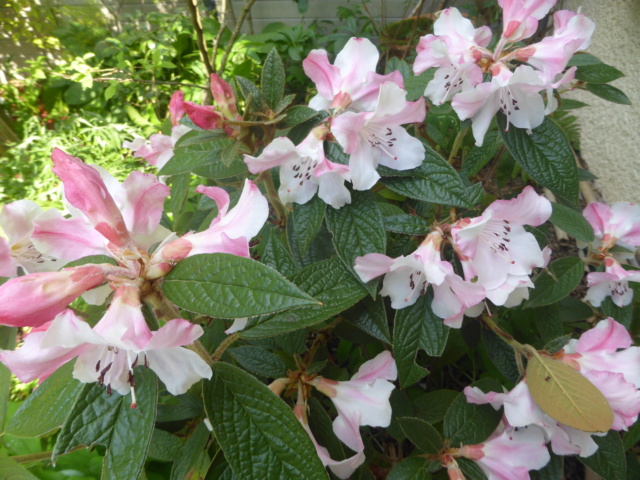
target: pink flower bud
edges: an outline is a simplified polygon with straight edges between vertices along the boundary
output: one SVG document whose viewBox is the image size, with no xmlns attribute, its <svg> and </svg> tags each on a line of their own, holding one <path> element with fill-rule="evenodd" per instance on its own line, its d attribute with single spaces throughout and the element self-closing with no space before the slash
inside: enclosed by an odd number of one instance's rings
<svg viewBox="0 0 640 480">
<path fill-rule="evenodd" d="M 210 79 L 211 90 L 215 101 L 224 117 L 231 120 L 236 120 L 238 114 L 236 104 L 236 97 L 230 85 L 220 77 L 214 73 L 212 73 Z"/>
</svg>

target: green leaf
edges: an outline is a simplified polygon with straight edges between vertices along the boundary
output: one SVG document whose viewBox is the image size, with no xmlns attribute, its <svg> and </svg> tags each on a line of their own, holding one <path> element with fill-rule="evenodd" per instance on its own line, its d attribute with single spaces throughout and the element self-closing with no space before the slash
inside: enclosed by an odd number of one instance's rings
<svg viewBox="0 0 640 480">
<path fill-rule="evenodd" d="M 354 191 L 351 195 L 351 202 L 338 209 L 328 208 L 325 215 L 327 228 L 331 232 L 334 247 L 340 258 L 359 282 L 360 278 L 354 270 L 355 258 L 372 252 L 384 254 L 386 250 L 386 236 L 382 216 L 372 193 L 366 191 L 362 192 Z M 364 286 L 374 298 L 378 282 L 374 280 Z"/>
<path fill-rule="evenodd" d="M 5 431 L 5 425 L 7 418 L 7 414 L 9 403 L 9 399 L 12 389 L 12 372 L 4 365 L 0 363 L 0 434 Z M 0 326 L 0 349 L 5 350 L 14 350 L 16 342 L 17 333 L 18 329 L 16 327 Z M 0 277 L 0 286 L 8 279 Z"/>
<path fill-rule="evenodd" d="M 631 105 L 631 101 L 625 93 L 619 89 L 613 86 L 606 84 L 600 84 L 588 83 L 585 87 L 588 91 L 608 101 L 619 104 L 627 105 Z"/>
<path fill-rule="evenodd" d="M 61 268 L 68 268 L 75 267 L 88 264 L 108 264 L 117 265 L 117 261 L 111 257 L 104 255 L 92 255 L 75 260 L 70 262 L 66 264 Z"/>
<path fill-rule="evenodd" d="M 540 335 L 542 342 L 546 343 L 562 336 L 564 332 L 563 323 L 563 319 L 560 310 L 556 304 L 535 308 L 533 313 L 535 320 L 536 318 L 535 325 L 537 330 Z"/>
<path fill-rule="evenodd" d="M 387 343 L 391 343 L 391 338 L 388 323 L 386 310 L 383 298 L 378 296 L 375 300 L 368 296 L 350 309 L 344 316 L 349 322 L 378 340 Z"/>
<path fill-rule="evenodd" d="M 583 102 L 577 100 L 571 99 L 562 99 L 560 103 L 559 110 L 572 110 L 585 107 L 590 105 Z M 582 177 L 581 180 L 582 182 Z"/>
<path fill-rule="evenodd" d="M 607 432 L 613 423 L 613 413 L 609 404 L 603 394 L 588 380 L 578 372 L 560 361 L 538 355 L 534 355 L 528 359 L 526 373 L 527 381 L 531 395 L 542 410 L 552 418 L 573 428 L 589 432 Z"/>
<path fill-rule="evenodd" d="M 247 104 L 247 110 L 252 111 L 258 111 L 262 110 L 263 102 L 262 94 L 259 88 L 254 83 L 247 79 L 236 74 L 235 79 L 237 84 Z"/>
<path fill-rule="evenodd" d="M 304 430 L 289 406 L 263 384 L 249 374 L 229 364 L 218 363 L 213 366 L 214 376 L 210 382 L 205 382 L 203 393 L 206 412 L 214 427 L 214 432 L 235 475 L 244 480 L 259 480 L 284 478 L 312 480 L 327 479 L 327 474 L 318 456 L 309 436 Z"/>
<path fill-rule="evenodd" d="M 432 149 L 425 145 L 425 160 L 421 166 L 415 169 L 403 171 L 398 171 L 382 167 L 378 167 L 378 172 L 384 177 L 382 183 L 395 192 L 414 199 L 440 204 L 469 207 L 465 185 L 456 171 L 448 162 Z"/>
<path fill-rule="evenodd" d="M 322 112 L 319 112 L 307 106 L 300 105 L 298 106 L 294 106 L 287 111 L 286 118 L 281 122 L 280 127 L 285 128 L 290 128 L 315 119 L 319 121 L 323 116 Z"/>
<path fill-rule="evenodd" d="M 471 460 L 464 458 L 458 458 L 457 461 L 458 465 L 463 473 L 467 479 L 472 480 L 488 480 L 484 472 L 480 468 L 477 463 Z"/>
<path fill-rule="evenodd" d="M 275 269 L 290 280 L 298 269 L 290 253 L 280 239 L 276 231 L 272 230 L 264 241 L 264 247 L 260 258 L 261 262 Z"/>
<path fill-rule="evenodd" d="M 461 170 L 461 172 L 470 178 L 478 173 L 490 160 L 494 158 L 502 142 L 497 131 L 491 131 L 485 136 L 483 144 L 480 146 L 473 146 L 464 160 Z"/>
<path fill-rule="evenodd" d="M 516 382 L 520 376 L 515 358 L 515 354 L 514 349 L 499 338 L 496 334 L 489 330 L 483 329 L 481 334 L 483 342 L 488 353 L 489 357 L 500 373 L 504 375 L 506 379 Z"/>
<path fill-rule="evenodd" d="M 38 478 L 27 470 L 20 464 L 11 458 L 4 455 L 0 456 L 0 478 L 7 480 L 38 480 Z"/>
<path fill-rule="evenodd" d="M 208 163 L 194 169 L 193 173 L 198 176 L 210 179 L 220 180 L 237 176 L 243 174 L 248 171 L 246 164 L 242 159 L 239 158 L 235 160 L 228 166 L 221 162 Z"/>
<path fill-rule="evenodd" d="M 184 146 L 176 146 L 174 149 L 174 155 L 160 171 L 158 175 L 176 175 L 184 173 L 192 172 L 207 164 L 219 162 L 220 157 L 223 150 L 233 143 L 229 138 L 215 138 L 204 142 L 192 144 Z"/>
<path fill-rule="evenodd" d="M 531 480 L 562 480 L 564 469 L 564 456 L 556 455 L 552 452 L 550 452 L 550 461 L 541 470 L 530 471 L 530 476 Z"/>
<path fill-rule="evenodd" d="M 202 469 L 203 457 L 208 457 L 206 449 L 210 439 L 210 433 L 203 420 L 197 426 L 184 445 L 182 452 L 174 463 L 171 472 L 171 480 L 184 480 L 193 478 L 192 476 Z M 198 475 L 196 478 L 200 478 Z"/>
<path fill-rule="evenodd" d="M 280 113 L 286 108 L 295 100 L 296 96 L 295 94 L 291 94 L 282 98 L 282 99 L 278 104 L 276 108 L 275 113 Z"/>
<path fill-rule="evenodd" d="M 626 471 L 627 467 L 622 442 L 618 432 L 614 431 L 610 431 L 606 436 L 602 437 L 596 436 L 591 436 L 598 446 L 598 450 L 592 455 L 586 458 L 578 457 L 581 462 L 603 478 L 605 480 L 626 480 Z"/>
<path fill-rule="evenodd" d="M 602 64 L 584 65 L 578 67 L 575 74 L 575 79 L 585 82 L 601 84 L 611 82 L 624 76 L 624 74 L 619 70 L 611 66 L 600 63 Z"/>
<path fill-rule="evenodd" d="M 534 284 L 535 288 L 530 291 L 530 298 L 524 305 L 525 308 L 529 308 L 541 306 L 550 305 L 560 300 L 568 295 L 575 289 L 582 280 L 584 273 L 584 264 L 580 258 L 576 257 L 565 257 L 555 260 L 549 264 L 548 269 L 553 274 L 553 278 L 548 272 L 543 272 L 535 279 Z"/>
<path fill-rule="evenodd" d="M 270 378 L 277 378 L 286 376 L 287 368 L 287 364 L 279 357 L 273 353 L 260 347 L 250 345 L 246 345 L 227 350 L 238 363 L 251 372 Z"/>
<path fill-rule="evenodd" d="M 243 338 L 258 338 L 272 336 L 297 330 L 319 323 L 349 308 L 365 296 L 366 291 L 337 257 L 315 263 L 301 270 L 294 275 L 292 280 L 316 299 L 323 304 L 296 309 L 266 318 L 252 328 L 247 328 L 240 333 Z"/>
<path fill-rule="evenodd" d="M 214 253 L 189 257 L 180 262 L 164 279 L 163 290 L 168 299 L 181 308 L 211 317 L 228 318 L 235 318 L 255 316 L 307 305 L 314 305 L 318 303 L 275 270 L 254 260 L 225 253 Z"/>
<path fill-rule="evenodd" d="M 460 392 L 448 410 L 444 418 L 443 432 L 453 445 L 463 444 L 468 445 L 479 444 L 488 438 L 497 427 L 502 417 L 502 409 L 496 411 L 491 405 L 479 405 L 468 403 L 465 394 Z M 471 387 L 477 387 L 485 393 L 491 391 L 502 392 L 502 388 L 498 381 L 489 377 L 472 383 Z"/>
<path fill-rule="evenodd" d="M 596 180 L 599 178 L 591 172 L 587 170 L 580 168 L 579 169 L 579 178 L 581 182 L 586 181 Z"/>
<path fill-rule="evenodd" d="M 293 205 L 293 211 L 289 218 L 287 225 L 289 236 L 295 236 L 298 247 L 301 255 L 305 254 L 319 230 L 322 224 L 325 215 L 326 203 L 317 196 L 314 196 L 311 200 L 302 205 L 296 204 Z"/>
<path fill-rule="evenodd" d="M 582 52 L 578 52 L 572 56 L 567 65 L 568 66 L 576 66 L 591 65 L 602 64 L 602 61 L 596 57 L 590 54 Z"/>
<path fill-rule="evenodd" d="M 581 213 L 567 206 L 556 203 L 552 203 L 552 214 L 550 220 L 553 224 L 578 240 L 588 243 L 592 242 L 594 238 L 593 228 Z"/>
<path fill-rule="evenodd" d="M 338 439 L 333 431 L 333 423 L 325 408 L 317 398 L 312 397 L 308 399 L 309 405 L 309 413 L 308 418 L 310 427 L 318 444 L 326 448 L 330 454 L 330 458 L 337 460 L 341 460 L 346 458 L 342 442 Z"/>
<path fill-rule="evenodd" d="M 283 65 L 279 55 L 275 47 L 269 53 L 265 61 L 262 72 L 261 83 L 261 88 L 263 97 L 266 104 L 271 110 L 276 110 L 279 103 L 282 99 L 284 91 L 285 74 Z"/>
<path fill-rule="evenodd" d="M 171 188 L 170 207 L 173 214 L 174 224 L 176 223 L 186 204 L 190 186 L 191 176 L 189 173 L 186 173 L 174 176 L 171 180 Z"/>
<path fill-rule="evenodd" d="M 561 130 L 553 121 L 546 117 L 541 125 L 532 130 L 530 135 L 524 130 L 508 124 L 508 132 L 506 117 L 500 113 L 497 119 L 502 138 L 508 150 L 529 176 L 542 185 L 550 189 L 556 196 L 573 205 L 578 205 L 579 183 L 577 166 L 575 160 L 574 154 L 568 141 Z"/>
<path fill-rule="evenodd" d="M 179 459 L 183 450 L 184 444 L 178 437 L 164 430 L 155 428 L 153 432 L 149 448 L 148 458 L 154 460 L 162 462 L 173 462 Z"/>
<path fill-rule="evenodd" d="M 422 419 L 432 424 L 434 424 L 442 421 L 447 411 L 453 402 L 458 397 L 459 392 L 452 390 L 442 389 L 426 393 L 414 400 L 414 405 L 416 410 L 416 414 Z"/>
<path fill-rule="evenodd" d="M 419 75 L 410 75 L 405 82 L 405 88 L 407 91 L 406 101 L 415 101 L 423 97 L 427 84 L 433 79 L 436 69 L 434 68 L 426 71 Z"/>
<path fill-rule="evenodd" d="M 401 417 L 397 419 L 402 430 L 410 441 L 425 453 L 433 454 L 437 454 L 443 446 L 442 438 L 440 434 L 432 425 L 425 421 L 414 417 Z"/>
<path fill-rule="evenodd" d="M 423 458 L 415 457 L 411 457 L 403 460 L 396 465 L 387 477 L 387 480 L 427 480 L 431 479 L 431 475 L 428 473 L 427 469 L 429 461 Z"/>
<path fill-rule="evenodd" d="M 107 447 L 102 472 L 102 479 L 129 480 L 137 478 L 142 471 L 151 439 L 156 416 L 157 390 L 157 381 L 155 375 L 147 369 L 140 367 L 135 369 L 137 408 L 131 409 L 131 397 L 117 394 L 107 395 L 104 388 L 94 384 L 88 384 L 84 386 L 58 436 L 52 456 L 53 460 L 79 445 L 93 446 L 98 443 Z"/>
<path fill-rule="evenodd" d="M 36 437 L 48 433 L 61 426 L 68 417 L 70 410 L 82 388 L 82 384 L 70 376 L 74 366 L 74 362 L 70 362 L 58 369 L 37 388 L 19 407 L 6 426 L 5 433 L 19 437 Z"/>
<path fill-rule="evenodd" d="M 639 442 L 640 442 L 640 421 L 636 421 L 636 423 L 630 427 L 628 431 L 624 433 L 623 440 L 623 446 L 625 451 L 629 450 Z"/>
<path fill-rule="evenodd" d="M 448 338 L 449 328 L 443 324 L 443 320 L 435 315 L 431 308 L 433 295 L 430 290 L 426 295 L 420 296 L 415 304 L 396 311 L 393 336 L 393 351 L 398 369 L 401 388 L 405 388 L 422 379 L 429 371 L 416 363 L 418 350 L 424 350 L 429 356 L 440 356 L 444 350 Z"/>
<path fill-rule="evenodd" d="M 384 225 L 386 230 L 398 233 L 416 236 L 420 236 L 425 235 L 431 231 L 431 224 L 425 219 L 415 215 L 403 214 L 401 215 L 397 215 L 389 216 L 384 218 Z"/>
</svg>

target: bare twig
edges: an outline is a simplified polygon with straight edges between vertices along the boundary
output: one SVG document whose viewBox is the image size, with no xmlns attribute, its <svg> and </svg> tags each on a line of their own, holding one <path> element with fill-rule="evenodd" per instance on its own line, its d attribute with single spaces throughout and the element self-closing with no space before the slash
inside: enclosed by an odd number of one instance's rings
<svg viewBox="0 0 640 480">
<path fill-rule="evenodd" d="M 215 69 L 216 65 L 216 61 L 217 53 L 219 46 L 225 27 L 227 17 L 226 16 L 227 4 L 228 0 L 222 0 L 222 5 L 219 14 L 219 19 L 220 27 L 213 44 L 213 49 L 211 57 L 211 63 Z"/>
<path fill-rule="evenodd" d="M 256 0 L 247 0 L 243 7 L 242 11 L 233 31 L 225 50 L 220 66 L 217 70 L 217 74 L 222 74 L 226 66 L 227 61 L 232 48 L 238 36 L 239 36 L 240 30 L 248 14 Z"/>
<path fill-rule="evenodd" d="M 205 40 L 199 10 L 197 4 L 197 0 L 186 0 L 187 7 L 190 13 L 191 20 L 196 34 L 196 40 L 199 52 L 208 74 L 214 73 L 214 69 L 210 61 L 208 52 Z"/>
<path fill-rule="evenodd" d="M 361 4 L 367 15 L 378 37 L 381 37 L 381 33 L 372 16 L 364 0 L 361 0 Z"/>
<path fill-rule="evenodd" d="M 410 17 L 414 17 L 414 20 L 411 34 L 409 38 L 407 43 L 407 47 L 404 51 L 402 55 L 402 60 L 404 60 L 408 53 L 411 46 L 416 33 L 422 9 L 426 0 L 420 0 L 412 12 Z"/>
</svg>

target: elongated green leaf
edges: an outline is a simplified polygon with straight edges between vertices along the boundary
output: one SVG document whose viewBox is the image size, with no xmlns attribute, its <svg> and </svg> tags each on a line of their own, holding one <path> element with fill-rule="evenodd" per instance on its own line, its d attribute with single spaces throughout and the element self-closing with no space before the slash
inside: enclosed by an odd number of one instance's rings
<svg viewBox="0 0 640 480">
<path fill-rule="evenodd" d="M 623 440 L 623 445 L 625 452 L 631 448 L 639 442 L 640 442 L 640 421 L 636 421 L 636 423 L 630 427 L 628 431 L 624 433 Z"/>
<path fill-rule="evenodd" d="M 559 361 L 536 355 L 529 358 L 526 373 L 527 381 L 531 395 L 543 411 L 556 420 L 573 428 L 590 432 L 606 432 L 610 428 L 613 421 L 613 413 L 609 404 L 604 396 L 596 387 L 577 371 Z"/>
<path fill-rule="evenodd" d="M 422 419 L 432 424 L 434 424 L 442 421 L 446 413 L 455 399 L 458 397 L 459 392 L 452 390 L 442 389 L 426 393 L 414 400 L 414 404 L 417 415 Z"/>
<path fill-rule="evenodd" d="M 310 201 L 302 205 L 294 204 L 292 213 L 289 217 L 287 224 L 288 233 L 289 237 L 295 236 L 296 242 L 300 251 L 300 254 L 304 256 L 319 230 L 321 226 L 325 215 L 326 203 L 316 196 Z"/>
<path fill-rule="evenodd" d="M 210 433 L 204 422 L 200 422 L 187 440 L 183 448 L 182 453 L 173 464 L 171 472 L 171 480 L 176 480 L 191 479 L 193 475 L 201 471 L 206 471 L 203 463 L 207 463 L 208 455 L 205 449 L 210 439 Z M 199 475 L 195 478 L 201 478 Z"/>
<path fill-rule="evenodd" d="M 431 308 L 432 294 L 429 290 L 427 295 L 421 296 L 415 304 L 396 311 L 393 336 L 393 351 L 398 369 L 401 388 L 405 388 L 418 381 L 426 375 L 429 371 L 415 363 L 419 350 L 424 350 L 428 355 L 437 356 L 442 355 L 448 336 L 449 328 L 443 324 L 443 320 L 435 315 Z"/>
<path fill-rule="evenodd" d="M 110 257 L 106 255 L 94 255 L 85 257 L 66 263 L 63 268 L 69 268 L 89 264 L 108 264 L 117 265 L 117 261 Z"/>
<path fill-rule="evenodd" d="M 247 317 L 276 312 L 299 306 L 314 305 L 319 303 L 294 285 L 275 270 L 256 261 L 230 254 L 218 253 L 205 255 L 195 255 L 180 262 L 164 279 L 163 290 L 168 299 L 178 306 L 187 310 L 214 317 L 227 318 Z"/>
<path fill-rule="evenodd" d="M 399 171 L 379 167 L 378 171 L 383 177 L 383 183 L 394 192 L 419 200 L 448 205 L 461 206 L 465 207 L 469 206 L 465 186 L 455 169 L 443 158 L 426 145 L 425 160 L 421 166 L 413 170 Z"/>
<path fill-rule="evenodd" d="M 291 408 L 263 384 L 247 373 L 229 364 L 219 363 L 213 366 L 214 374 L 212 381 L 206 382 L 203 392 L 206 412 L 214 427 L 214 432 L 235 475 L 244 480 L 258 480 L 286 478 L 312 480 L 329 478 L 317 454 L 309 436 L 295 417 Z"/>
<path fill-rule="evenodd" d="M 572 56 L 568 63 L 568 66 L 574 66 L 591 65 L 602 64 L 602 61 L 596 57 L 590 54 L 582 52 L 578 52 Z"/>
<path fill-rule="evenodd" d="M 590 92 L 604 99 L 614 103 L 626 105 L 631 105 L 631 101 L 625 93 L 619 89 L 611 85 L 605 84 L 600 84 L 588 83 L 585 88 Z"/>
<path fill-rule="evenodd" d="M 238 175 L 243 174 L 248 171 L 246 164 L 242 159 L 239 158 L 235 160 L 228 166 L 221 162 L 212 162 L 193 169 L 193 173 L 201 177 L 212 179 L 224 179 L 234 177 Z"/>
<path fill-rule="evenodd" d="M 348 321 L 375 338 L 383 342 L 390 343 L 391 339 L 389 329 L 386 310 L 383 298 L 379 296 L 375 300 L 368 296 L 352 307 L 344 316 Z"/>
<path fill-rule="evenodd" d="M 272 230 L 264 242 L 264 247 L 262 251 L 261 262 L 275 269 L 290 280 L 298 269 L 291 255 L 280 239 L 276 231 Z"/>
<path fill-rule="evenodd" d="M 323 305 L 308 306 L 285 312 L 266 318 L 252 328 L 245 329 L 241 334 L 243 338 L 258 338 L 272 336 L 301 329 L 321 322 L 349 308 L 365 296 L 366 291 L 337 257 L 312 264 L 296 273 L 293 277 L 293 281 Z"/>
<path fill-rule="evenodd" d="M 582 213 L 571 208 L 557 203 L 552 203 L 552 209 L 553 209 L 550 221 L 559 228 L 575 238 L 586 243 L 592 242 L 594 238 L 593 228 L 582 214 Z"/>
<path fill-rule="evenodd" d="M 261 111 L 263 104 L 263 99 L 262 94 L 259 88 L 254 83 L 247 79 L 243 77 L 239 76 L 235 76 L 236 83 L 239 87 L 241 92 L 247 103 L 248 110 L 253 111 Z"/>
<path fill-rule="evenodd" d="M 423 458 L 415 457 L 411 457 L 403 460 L 394 467 L 387 478 L 387 480 L 429 480 L 431 477 L 427 470 L 429 461 Z"/>
<path fill-rule="evenodd" d="M 483 329 L 481 334 L 483 342 L 491 360 L 498 370 L 509 380 L 515 382 L 520 376 L 515 358 L 515 354 L 514 349 L 499 338 L 496 334 L 489 330 Z"/>
<path fill-rule="evenodd" d="M 332 208 L 327 209 L 325 218 L 327 226 L 332 236 L 334 246 L 339 256 L 358 281 L 360 281 L 360 277 L 354 271 L 355 258 L 372 252 L 384 254 L 386 250 L 386 238 L 382 216 L 373 196 L 370 192 L 355 192 L 351 193 L 351 204 L 348 204 L 337 210 Z M 375 297 L 378 281 L 371 281 L 365 285 L 370 294 Z"/>
<path fill-rule="evenodd" d="M 20 437 L 36 437 L 47 433 L 61 426 L 68 417 L 70 410 L 82 388 L 82 384 L 71 377 L 74 362 L 70 362 L 57 370 L 38 387 L 16 411 L 6 426 L 5 433 Z"/>
<path fill-rule="evenodd" d="M 266 104 L 271 110 L 277 110 L 278 104 L 282 99 L 284 91 L 285 74 L 283 65 L 279 55 L 275 47 L 274 47 L 267 56 L 263 67 L 261 81 L 261 88 L 263 97 Z"/>
<path fill-rule="evenodd" d="M 471 177 L 477 174 L 496 154 L 502 143 L 498 134 L 498 132 L 493 131 L 486 134 L 482 145 L 472 147 L 469 153 L 465 158 L 460 172 L 464 174 L 468 177 Z"/>
<path fill-rule="evenodd" d="M 184 446 L 184 443 L 176 436 L 164 430 L 156 429 L 153 430 L 152 438 L 149 447 L 149 451 L 148 458 L 154 460 L 164 462 L 174 462 L 180 457 Z"/>
<path fill-rule="evenodd" d="M 458 465 L 463 473 L 467 479 L 480 480 L 487 480 L 487 476 L 485 474 L 480 468 L 477 463 L 471 460 L 464 458 L 458 458 L 457 461 Z"/>
<path fill-rule="evenodd" d="M 600 476 L 605 480 L 627 480 L 626 474 L 627 466 L 622 443 L 618 432 L 614 431 L 610 431 L 605 437 L 592 436 L 593 440 L 598 444 L 598 450 L 592 455 L 586 458 L 578 457 L 580 461 Z"/>
<path fill-rule="evenodd" d="M 135 369 L 137 408 L 131 409 L 131 396 L 121 396 L 115 393 L 110 396 L 106 395 L 105 389 L 95 384 L 85 385 L 72 408 L 56 442 L 52 456 L 53 460 L 79 445 L 92 446 L 96 444 L 106 445 L 107 449 L 102 472 L 102 479 L 127 480 L 136 479 L 142 471 L 151 439 L 156 415 L 157 391 L 157 381 L 154 374 L 147 369 L 139 367 Z"/>
<path fill-rule="evenodd" d="M 496 411 L 491 405 L 479 405 L 468 403 L 465 394 L 460 392 L 444 416 L 444 434 L 454 446 L 460 443 L 468 445 L 480 443 L 488 438 L 498 425 L 502 417 L 502 409 Z M 484 392 L 494 391 L 501 392 L 503 387 L 494 379 L 486 378 L 473 383 L 471 387 L 477 387 Z"/>
<path fill-rule="evenodd" d="M 227 350 L 237 362 L 248 370 L 263 376 L 270 378 L 277 378 L 285 376 L 287 371 L 287 364 L 279 357 L 273 353 L 260 347 L 250 345 L 247 345 Z"/>
<path fill-rule="evenodd" d="M 497 119 L 502 138 L 507 148 L 516 161 L 521 165 L 525 172 L 542 185 L 550 189 L 556 196 L 573 205 L 578 205 L 579 182 L 577 166 L 571 146 L 561 130 L 553 121 L 546 117 L 541 125 L 532 130 L 531 135 L 524 129 L 520 129 L 508 124 L 505 115 L 499 114 Z"/>
<path fill-rule="evenodd" d="M 219 161 L 223 150 L 233 143 L 229 138 L 215 138 L 204 142 L 192 144 L 182 147 L 178 147 L 174 148 L 174 155 L 160 171 L 159 175 L 174 175 L 191 172 L 209 163 L 213 163 Z"/>
<path fill-rule="evenodd" d="M 389 216 L 384 218 L 384 225 L 386 230 L 398 233 L 417 236 L 426 235 L 431 229 L 430 223 L 424 218 L 414 215 L 403 214 L 401 215 L 397 215 Z"/>
<path fill-rule="evenodd" d="M 418 418 L 412 417 L 400 417 L 398 421 L 402 430 L 410 441 L 425 453 L 437 454 L 443 446 L 442 442 L 442 438 L 438 431 L 429 423 Z"/>
<path fill-rule="evenodd" d="M 591 83 L 608 83 L 624 76 L 624 74 L 619 70 L 611 66 L 604 64 L 595 64 L 593 65 L 584 65 L 578 67 L 575 74 L 575 79 Z"/>
<path fill-rule="evenodd" d="M 554 261 L 549 264 L 548 268 L 552 273 L 555 279 L 546 272 L 541 273 L 534 281 L 535 288 L 530 291 L 530 297 L 524 306 L 528 308 L 553 304 L 565 297 L 578 286 L 582 279 L 584 274 L 584 263 L 577 257 L 566 257 Z"/>
<path fill-rule="evenodd" d="M 288 128 L 296 126 L 304 122 L 310 121 L 313 119 L 318 119 L 322 118 L 323 114 L 306 106 L 301 105 L 290 108 L 287 112 L 286 117 L 281 124 L 281 128 Z"/>
<path fill-rule="evenodd" d="M 38 480 L 38 478 L 27 470 L 20 464 L 11 458 L 3 455 L 4 456 L 0 456 L 0 478 L 7 480 Z"/>
</svg>

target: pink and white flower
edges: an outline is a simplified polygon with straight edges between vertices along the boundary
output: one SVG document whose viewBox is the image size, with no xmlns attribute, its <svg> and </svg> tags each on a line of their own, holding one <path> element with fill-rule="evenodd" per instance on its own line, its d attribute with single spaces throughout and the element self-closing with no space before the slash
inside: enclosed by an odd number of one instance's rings
<svg viewBox="0 0 640 480">
<path fill-rule="evenodd" d="M 640 245 L 640 205 L 626 202 L 617 202 L 610 206 L 603 203 L 591 203 L 584 209 L 583 214 L 594 230 L 596 241 L 594 246 L 604 252 L 607 251 L 615 245 L 618 245 L 633 251 Z M 625 258 L 633 256 L 632 252 L 628 255 L 624 255 Z M 616 252 L 616 256 L 620 256 L 620 252 Z"/>
<path fill-rule="evenodd" d="M 22 382 L 27 382 L 38 378 L 43 379 L 64 364 L 77 356 L 73 376 L 85 384 L 95 382 L 106 385 L 108 394 L 112 389 L 123 395 L 132 392 L 132 407 L 136 404 L 133 368 L 137 365 L 145 365 L 154 371 L 173 395 L 185 393 L 191 385 L 203 378 L 211 378 L 211 368 L 196 353 L 180 347 L 192 343 L 203 334 L 202 328 L 182 319 L 170 320 L 157 331 L 150 331 L 142 314 L 137 285 L 124 285 L 118 289 L 108 311 L 93 329 L 70 310 L 66 310 L 55 317 L 46 330 L 32 333 L 28 335 L 23 346 L 17 350 L 0 352 L 0 358 Z"/>
<path fill-rule="evenodd" d="M 475 461 L 489 480 L 530 480 L 529 471 L 542 469 L 549 461 L 550 457 L 546 444 L 544 431 L 536 426 L 517 429 L 501 423 L 493 434 L 485 442 L 475 445 L 466 445 L 459 449 L 458 455 Z"/>
<path fill-rule="evenodd" d="M 621 308 L 631 304 L 633 297 L 633 290 L 629 286 L 629 282 L 640 282 L 640 271 L 636 270 L 625 270 L 613 257 L 605 257 L 605 272 L 590 272 L 587 276 L 587 281 L 589 288 L 585 297 L 593 306 L 599 307 L 606 297 L 610 296 L 615 304 Z"/>
<path fill-rule="evenodd" d="M 461 219 L 452 226 L 451 231 L 454 246 L 460 258 L 468 281 L 473 279 L 486 290 L 487 297 L 498 306 L 506 303 L 509 295 L 518 288 L 529 286 L 524 277 L 530 275 L 533 268 L 546 266 L 549 260 L 548 251 L 540 248 L 534 236 L 524 230 L 523 225 L 537 226 L 548 220 L 551 214 L 551 203 L 545 198 L 537 194 L 532 187 L 528 186 L 515 198 L 510 200 L 498 200 L 489 205 L 480 217 Z M 521 291 L 518 296 L 523 296 Z"/>
<path fill-rule="evenodd" d="M 407 170 L 420 166 L 424 159 L 425 148 L 420 140 L 410 135 L 399 125 L 424 121 L 426 113 L 424 99 L 413 102 L 406 102 L 406 92 L 395 83 L 385 82 L 379 89 L 378 102 L 373 112 L 345 112 L 332 119 L 331 132 L 350 157 L 349 164 L 353 186 L 358 190 L 366 190 L 372 187 L 380 177 L 375 168 L 380 164 L 395 170 Z"/>
<path fill-rule="evenodd" d="M 417 250 L 409 256 L 393 259 L 381 254 L 373 253 L 356 258 L 354 269 L 364 283 L 385 274 L 381 295 L 391 297 L 391 308 L 400 309 L 412 305 L 426 292 L 430 284 L 434 290 L 434 297 L 431 310 L 438 316 L 444 319 L 444 323 L 454 328 L 460 328 L 465 310 L 479 304 L 485 297 L 484 288 L 477 284 L 466 282 L 455 273 L 451 264 L 441 259 L 440 246 L 443 238 L 440 231 L 430 233 Z"/>
<path fill-rule="evenodd" d="M 516 42 L 531 37 L 536 31 L 538 27 L 538 20 L 544 18 L 555 4 L 557 0 L 498 0 L 498 4 L 503 10 L 503 30 L 500 44 Z"/>
<path fill-rule="evenodd" d="M 375 72 L 379 58 L 379 52 L 367 38 L 354 38 L 350 39 L 338 54 L 333 65 L 329 63 L 326 50 L 312 50 L 303 62 L 303 67 L 306 74 L 316 85 L 318 93 L 311 101 L 309 106 L 316 110 L 325 110 L 331 108 L 335 100 L 341 111 L 347 108 L 353 111 L 370 111 L 374 109 L 381 85 L 386 82 L 391 82 L 402 88 L 404 87 L 402 76 L 398 70 L 386 75 L 380 75 Z"/>
<path fill-rule="evenodd" d="M 33 231 L 33 221 L 44 213 L 39 205 L 29 200 L 19 200 L 5 205 L 0 213 L 0 227 L 6 238 L 0 236 L 0 277 L 13 277 L 17 275 L 19 267 L 27 273 L 42 272 L 56 270 L 60 266 L 56 258 L 42 253 L 36 247 L 30 238 Z"/>
<path fill-rule="evenodd" d="M 503 63 L 497 63 L 491 68 L 492 80 L 478 85 L 471 90 L 458 93 L 452 100 L 452 106 L 462 121 L 471 118 L 474 137 L 478 146 L 482 145 L 484 137 L 495 114 L 499 111 L 503 112 L 507 119 L 507 130 L 510 123 L 517 127 L 530 130 L 542 124 L 545 114 L 545 107 L 544 102 L 539 92 L 546 88 L 546 84 L 532 67 L 525 65 L 517 67 L 513 73 Z"/>
<path fill-rule="evenodd" d="M 274 167 L 280 167 L 280 180 L 279 197 L 285 203 L 296 203 L 303 204 L 309 201 L 317 193 L 321 199 L 335 208 L 339 208 L 351 201 L 350 193 L 343 183 L 350 179 L 349 167 L 329 161 L 324 154 L 323 142 L 328 132 L 327 127 L 321 126 L 313 129 L 310 133 L 297 147 L 287 137 L 278 137 L 269 144 L 257 158 L 246 154 L 244 159 L 251 173 L 256 174 Z"/>
</svg>

